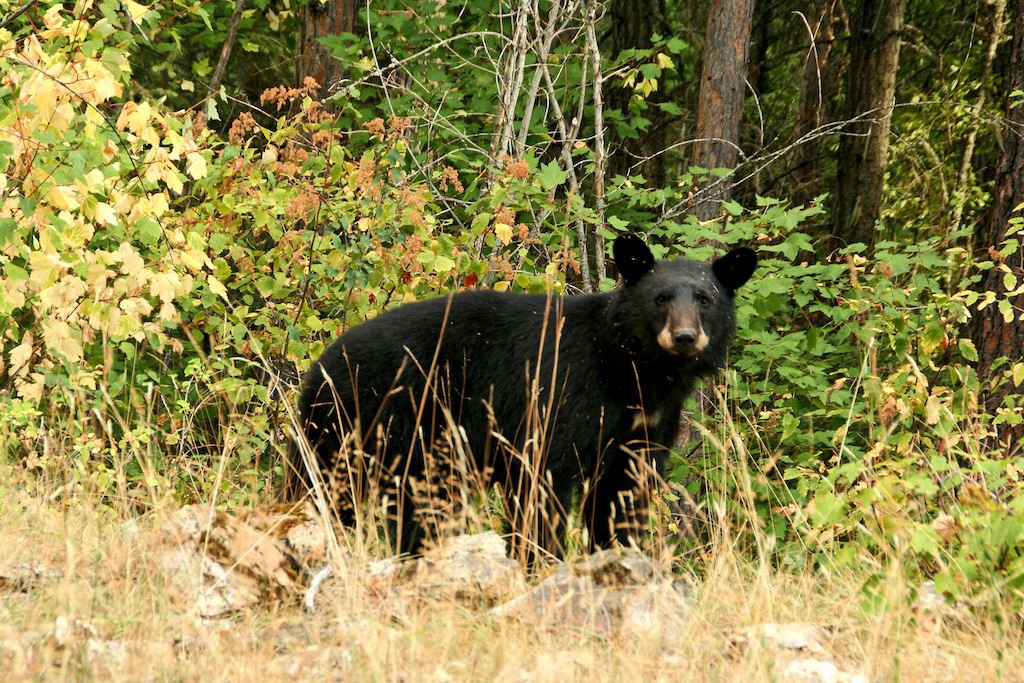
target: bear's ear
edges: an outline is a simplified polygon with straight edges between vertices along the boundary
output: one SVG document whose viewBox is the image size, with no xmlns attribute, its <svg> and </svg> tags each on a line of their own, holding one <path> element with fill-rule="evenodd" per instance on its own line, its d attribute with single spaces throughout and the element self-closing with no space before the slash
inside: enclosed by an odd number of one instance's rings
<svg viewBox="0 0 1024 683">
<path fill-rule="evenodd" d="M 730 291 L 735 291 L 748 281 L 756 267 L 758 260 L 756 253 L 752 249 L 745 247 L 739 247 L 713 262 L 712 269 L 716 279 Z"/>
<path fill-rule="evenodd" d="M 625 234 L 616 238 L 613 247 L 613 256 L 615 264 L 626 283 L 634 283 L 649 272 L 653 268 L 655 261 L 650 249 L 638 236 L 631 234 Z"/>
</svg>

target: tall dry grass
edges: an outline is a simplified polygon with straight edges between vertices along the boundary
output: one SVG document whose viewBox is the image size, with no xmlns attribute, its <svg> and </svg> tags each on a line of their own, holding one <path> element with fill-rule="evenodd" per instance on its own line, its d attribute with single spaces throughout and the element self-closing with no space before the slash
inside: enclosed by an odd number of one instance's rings
<svg viewBox="0 0 1024 683">
<path fill-rule="evenodd" d="M 738 642 L 744 628 L 771 622 L 811 622 L 824 628 L 824 654 L 842 668 L 876 681 L 1023 681 L 1022 633 L 1014 614 L 954 609 L 926 613 L 914 607 L 915 592 L 896 556 L 875 589 L 874 608 L 865 609 L 862 587 L 873 571 L 817 572 L 803 568 L 782 569 L 772 559 L 772 540 L 760 531 L 755 513 L 738 516 L 717 505 L 703 506 L 703 543 L 675 568 L 692 587 L 693 608 L 682 631 L 654 628 L 649 634 L 613 638 L 567 629 L 540 630 L 512 619 L 493 617 L 482 607 L 409 591 L 383 591 L 369 579 L 368 564 L 392 552 L 380 507 L 364 506 L 357 524 L 337 537 L 334 556 L 341 558 L 330 599 L 318 613 L 306 614 L 298 604 L 264 605 L 213 623 L 199 618 L 193 597 L 180 589 L 160 560 L 171 541 L 167 524 L 182 503 L 181 489 L 167 485 L 176 463 L 200 484 L 184 493 L 206 504 L 238 506 L 272 501 L 274 494 L 259 475 L 238 473 L 239 451 L 252 445 L 237 436 L 259 422 L 253 415 L 224 410 L 210 458 L 188 458 L 208 436 L 182 431 L 178 456 L 163 459 L 147 439 L 124 439 L 110 471 L 90 471 L 78 425 L 90 423 L 91 414 L 61 416 L 26 445 L 29 457 L 0 461 L 0 676 L 3 680 L 370 681 L 776 681 L 791 652 Z M 427 489 L 421 504 L 432 506 L 432 537 L 490 527 L 498 504 L 475 469 L 444 467 L 443 490 Z M 742 462 L 748 447 L 740 430 L 727 422 L 705 437 L 706 448 L 716 451 L 742 502 L 755 499 Z M 660 506 L 644 551 L 673 563 L 677 540 L 665 531 L 670 519 Z M 537 510 L 547 482 L 537 475 L 533 489 L 518 492 L 522 514 Z M 583 544 L 579 522 L 573 518 L 567 535 L 568 557 L 577 556 Z M 450 411 L 447 451 L 468 462 Z M 113 416 L 126 427 L 145 434 L 147 412 Z M 326 520 L 335 514 L 328 488 L 320 487 L 316 498 Z M 134 483 L 124 475 L 129 461 L 142 463 L 148 474 Z M 513 527 L 537 531 L 548 521 L 538 518 Z M 543 431 L 548 414 L 538 409 L 531 419 Z M 726 491 L 709 491 L 709 500 L 720 499 Z M 532 452 L 513 452 L 512 456 L 533 459 Z M 6 443 L 24 435 L 3 433 Z"/>
<path fill-rule="evenodd" d="M 876 612 L 861 607 L 862 575 L 782 571 L 764 562 L 723 522 L 686 576 L 693 587 L 693 609 L 682 632 L 653 631 L 648 635 L 609 639 L 579 631 L 539 630 L 512 620 L 492 617 L 482 608 L 418 594 L 379 592 L 367 581 L 366 564 L 388 552 L 384 545 L 358 541 L 359 529 L 341 535 L 346 550 L 332 598 L 318 614 L 306 614 L 296 605 L 266 606 L 211 624 L 198 617 L 193 603 L 169 577 L 159 558 L 169 542 L 165 525 L 178 506 L 170 497 L 151 501 L 142 515 L 135 504 L 120 504 L 81 488 L 46 494 L 34 473 L 4 462 L 0 470 L 0 566 L 0 662 L 4 680 L 129 680 L 237 681 L 241 680 L 464 681 L 774 681 L 791 653 L 734 642 L 743 628 L 769 622 L 805 621 L 821 625 L 828 635 L 822 645 L 839 666 L 877 681 L 1014 681 L 1024 670 L 1020 629 L 1007 615 L 980 615 L 963 610 L 937 615 L 912 608 L 912 590 L 896 565 L 878 589 L 885 600 Z M 26 565 L 40 574 L 26 579 Z"/>
</svg>

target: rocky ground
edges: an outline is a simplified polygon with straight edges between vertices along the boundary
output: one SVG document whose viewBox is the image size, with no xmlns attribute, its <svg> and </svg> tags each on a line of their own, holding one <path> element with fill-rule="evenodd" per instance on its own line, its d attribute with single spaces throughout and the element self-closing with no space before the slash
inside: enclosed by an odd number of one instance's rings
<svg viewBox="0 0 1024 683">
<path fill-rule="evenodd" d="M 604 551 L 528 575 L 506 553 L 505 540 L 493 532 L 452 538 L 418 559 L 381 559 L 337 539 L 312 509 L 271 506 L 234 514 L 201 507 L 173 508 L 126 521 L 107 511 L 62 508 L 22 497 L 20 503 L 0 506 L 0 667 L 5 679 L 198 680 L 441 680 L 492 681 L 743 680 L 837 682 L 904 680 L 1021 680 L 1020 635 L 946 602 L 925 586 L 910 587 L 893 580 L 891 607 L 872 612 L 863 609 L 857 579 L 786 574 L 742 563 L 724 547 L 701 578 L 671 572 L 666 564 L 633 550 Z"/>
</svg>

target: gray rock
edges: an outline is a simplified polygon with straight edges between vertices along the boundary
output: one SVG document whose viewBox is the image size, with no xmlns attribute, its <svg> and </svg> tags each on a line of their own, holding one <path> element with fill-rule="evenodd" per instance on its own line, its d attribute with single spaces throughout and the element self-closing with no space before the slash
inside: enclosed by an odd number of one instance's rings
<svg viewBox="0 0 1024 683">
<path fill-rule="evenodd" d="M 661 630 L 681 628 L 689 612 L 689 603 L 685 588 L 655 561 L 635 551 L 623 549 L 601 551 L 572 566 L 564 565 L 534 589 L 493 609 L 491 613 L 496 616 L 512 617 L 532 623 L 541 628 L 574 629 L 608 636 L 621 635 L 643 635 Z"/>
</svg>

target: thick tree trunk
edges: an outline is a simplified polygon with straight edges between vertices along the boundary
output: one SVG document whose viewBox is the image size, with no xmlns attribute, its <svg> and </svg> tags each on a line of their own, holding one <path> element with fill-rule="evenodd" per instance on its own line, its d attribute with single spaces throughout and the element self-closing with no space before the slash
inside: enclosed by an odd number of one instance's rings
<svg viewBox="0 0 1024 683">
<path fill-rule="evenodd" d="M 826 121 L 826 103 L 829 91 L 826 84 L 834 34 L 833 28 L 834 10 L 837 0 L 815 0 L 811 14 L 807 16 L 809 45 L 801 77 L 799 97 L 799 106 L 793 137 L 797 144 L 792 159 L 794 185 L 790 196 L 796 205 L 806 204 L 820 194 L 819 181 L 819 163 L 821 152 L 821 138 L 813 132 Z"/>
<path fill-rule="evenodd" d="M 296 64 L 297 83 L 301 84 L 305 77 L 311 77 L 321 86 L 320 95 L 323 99 L 333 92 L 332 88 L 343 78 L 344 74 L 338 61 L 319 43 L 317 39 L 342 33 L 353 33 L 358 9 L 361 3 L 357 0 L 310 0 L 302 6 L 300 36 Z"/>
<path fill-rule="evenodd" d="M 710 0 L 700 94 L 698 105 L 694 165 L 709 169 L 722 168 L 733 169 L 737 164 L 752 22 L 754 0 Z M 703 221 L 718 216 L 720 202 L 730 198 L 732 183 L 731 177 L 710 180 L 693 212 Z"/>
<path fill-rule="evenodd" d="M 1024 294 L 1018 293 L 1009 297 L 1011 318 L 1008 322 L 998 306 L 999 301 L 1007 299 L 1006 273 L 1014 274 L 1018 287 L 1024 280 L 1024 244 L 1005 258 L 996 254 L 1006 236 L 1011 219 L 1024 216 L 1021 206 L 1024 202 L 1024 106 L 1010 107 L 1018 99 L 1010 95 L 1007 99 L 1004 142 L 995 190 L 991 221 L 980 227 L 977 244 L 980 249 L 988 249 L 997 265 L 987 272 L 981 284 L 982 290 L 996 292 L 996 302 L 977 312 L 972 322 L 972 337 L 979 354 L 978 373 L 982 383 L 984 406 L 991 415 L 1006 406 L 1007 399 L 1014 397 L 1020 402 L 1021 389 L 1009 381 L 993 389 L 989 383 L 1013 364 L 1024 360 Z M 1006 89 L 1007 93 L 1024 90 L 1024 0 L 1017 0 L 1014 11 L 1009 80 Z M 1024 425 L 1007 425 L 998 428 L 999 448 L 1008 455 L 1024 448 Z M 998 359 L 1006 357 L 1011 363 L 993 371 L 993 366 Z"/>
<path fill-rule="evenodd" d="M 880 215 L 889 134 L 900 48 L 900 30 L 903 22 L 904 0 L 862 0 L 857 6 L 852 21 L 850 41 L 850 60 L 847 69 L 845 119 L 853 121 L 844 130 L 839 146 L 837 178 L 833 209 L 832 233 L 842 246 L 858 242 L 872 246 L 875 240 L 875 224 Z"/>
</svg>

